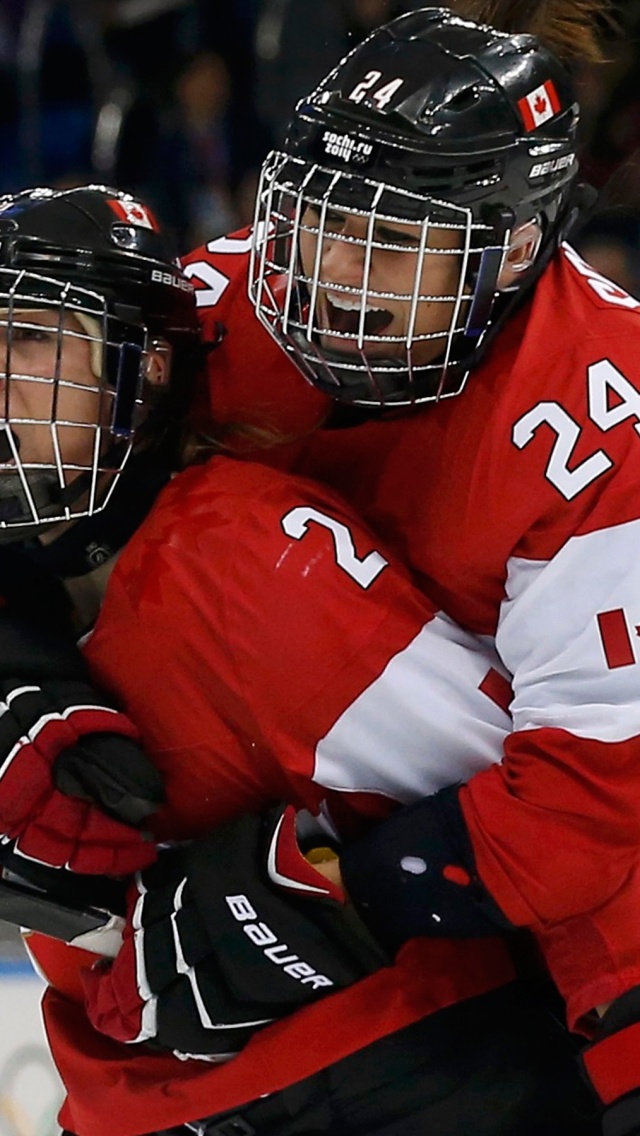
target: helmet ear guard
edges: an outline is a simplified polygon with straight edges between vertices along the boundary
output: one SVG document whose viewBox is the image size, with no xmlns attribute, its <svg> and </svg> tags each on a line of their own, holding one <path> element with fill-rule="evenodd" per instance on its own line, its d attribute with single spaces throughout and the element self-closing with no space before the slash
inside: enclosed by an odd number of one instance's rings
<svg viewBox="0 0 640 1136">
<path fill-rule="evenodd" d="M 540 222 L 537 218 L 533 218 L 530 222 L 522 224 L 514 231 L 508 248 L 505 255 L 503 265 L 498 278 L 498 291 L 503 292 L 519 286 L 517 279 L 513 279 L 530 270 L 536 262 L 543 240 L 543 231 Z"/>
<path fill-rule="evenodd" d="M 118 345 L 110 341 L 106 348 L 106 369 L 108 380 L 114 385 L 115 394 L 112 420 L 110 430 L 115 437 L 132 439 L 136 428 L 136 413 L 142 404 L 143 385 L 145 377 L 143 363 L 146 336 L 142 334 L 140 328 L 124 325 L 123 330 L 125 337 Z"/>
<path fill-rule="evenodd" d="M 93 316 L 76 308 L 74 315 L 86 332 L 90 344 L 91 370 L 99 381 L 104 378 L 106 385 L 114 391 L 112 415 L 107 429 L 115 438 L 128 439 L 132 437 L 139 423 L 140 414 L 136 412 L 142 402 L 143 386 L 146 377 L 145 364 L 147 335 L 143 325 L 127 322 L 120 316 L 116 317 L 105 313 L 102 322 L 107 326 L 104 331 L 100 322 Z"/>
</svg>

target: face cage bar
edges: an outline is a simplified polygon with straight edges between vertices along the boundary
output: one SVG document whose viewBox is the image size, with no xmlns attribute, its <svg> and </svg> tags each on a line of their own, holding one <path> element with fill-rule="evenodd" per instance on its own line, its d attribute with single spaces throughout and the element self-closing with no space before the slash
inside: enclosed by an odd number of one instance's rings
<svg viewBox="0 0 640 1136">
<path fill-rule="evenodd" d="M 498 242 L 494 227 L 474 219 L 471 209 L 350 173 L 331 169 L 274 151 L 265 161 L 258 189 L 249 278 L 249 294 L 259 320 L 311 381 L 320 379 L 338 390 L 348 388 L 354 379 L 365 378 L 372 397 L 352 399 L 358 405 L 411 405 L 459 393 L 468 374 L 460 372 L 455 388 L 447 389 L 447 377 L 452 367 L 479 346 L 489 326 L 499 272 L 509 246 L 510 230 L 503 231 Z M 323 251 L 329 241 L 362 248 L 362 284 L 357 287 L 321 279 Z M 415 262 L 409 291 L 393 292 L 370 286 L 373 255 L 377 251 L 412 254 Z M 424 255 L 455 257 L 460 266 L 456 291 L 439 295 L 421 291 Z M 359 302 L 357 330 L 344 332 L 322 323 L 318 303 L 322 288 Z M 367 306 L 382 308 L 384 299 L 409 304 L 406 329 L 400 336 L 366 332 Z M 447 327 L 433 331 L 417 331 L 419 304 L 448 305 L 453 309 Z M 417 240 L 412 246 L 376 238 L 377 226 L 415 224 Z M 344 218 L 355 217 L 366 221 L 366 236 L 358 237 L 330 229 L 334 212 Z M 455 249 L 428 244 L 434 229 L 460 233 L 460 246 Z M 415 362 L 415 346 L 429 341 L 442 344 L 436 361 Z M 404 354 L 385 358 L 366 356 L 368 344 L 403 345 Z M 315 243 L 312 272 L 303 271 L 299 240 L 304 233 Z M 406 398 L 400 399 L 385 392 L 385 380 L 405 377 Z M 337 351 L 340 341 L 356 345 L 349 354 Z M 319 337 L 337 343 L 334 351 L 320 345 Z M 308 206 L 315 212 L 313 222 L 307 216 Z"/>
<path fill-rule="evenodd" d="M 0 401 L 0 475 L 16 471 L 29 516 L 0 520 L 0 530 L 74 520 L 97 513 L 106 506 L 131 452 L 143 400 L 142 391 L 146 362 L 148 334 L 143 325 L 130 327 L 108 314 L 106 299 L 98 293 L 27 271 L 0 268 L 0 341 Z M 26 373 L 13 365 L 18 350 L 16 333 L 41 332 L 50 340 L 51 364 L 46 373 Z M 11 413 L 12 382 L 51 389 L 49 417 L 21 416 Z M 84 382 L 62 376 L 64 344 L 72 340 L 86 342 L 89 349 L 88 373 L 97 381 Z M 19 456 L 25 428 L 48 427 L 52 450 L 52 461 L 28 461 Z M 92 422 L 60 416 L 61 391 L 95 395 L 96 413 Z M 44 473 L 55 475 L 59 497 L 59 511 L 41 513 L 34 497 L 33 477 Z M 87 460 L 64 460 L 65 441 L 58 432 L 69 428 L 94 434 Z M 50 322 L 26 318 L 26 312 L 50 312 L 57 317 Z M 113 337 L 114 329 L 136 332 L 137 343 Z M 68 316 L 75 316 L 81 328 L 64 327 Z"/>
</svg>

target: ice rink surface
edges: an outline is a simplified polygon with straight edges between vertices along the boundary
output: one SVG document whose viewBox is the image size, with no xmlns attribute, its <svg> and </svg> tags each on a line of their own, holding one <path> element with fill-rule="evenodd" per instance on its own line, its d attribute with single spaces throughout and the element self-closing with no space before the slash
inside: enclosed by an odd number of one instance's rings
<svg viewBox="0 0 640 1136">
<path fill-rule="evenodd" d="M 29 961 L 17 931 L 0 922 L 0 1136 L 55 1136 L 59 1131 L 56 1116 L 62 1097 L 62 1089 L 49 1057 L 40 1012 L 40 1001 L 43 990 L 42 980 L 36 975 Z"/>
</svg>

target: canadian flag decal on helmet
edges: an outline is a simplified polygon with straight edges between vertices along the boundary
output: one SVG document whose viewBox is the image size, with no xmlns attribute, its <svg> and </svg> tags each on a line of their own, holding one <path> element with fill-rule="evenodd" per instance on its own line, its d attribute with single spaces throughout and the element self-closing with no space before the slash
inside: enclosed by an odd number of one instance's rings
<svg viewBox="0 0 640 1136">
<path fill-rule="evenodd" d="M 551 118 L 561 110 L 561 104 L 554 83 L 549 80 L 518 101 L 518 107 L 527 131 L 532 131 Z"/>
<path fill-rule="evenodd" d="M 132 198 L 128 200 L 121 199 L 109 199 L 108 204 L 119 219 L 132 226 L 146 228 L 155 231 L 159 230 L 158 222 L 149 208 Z"/>
</svg>

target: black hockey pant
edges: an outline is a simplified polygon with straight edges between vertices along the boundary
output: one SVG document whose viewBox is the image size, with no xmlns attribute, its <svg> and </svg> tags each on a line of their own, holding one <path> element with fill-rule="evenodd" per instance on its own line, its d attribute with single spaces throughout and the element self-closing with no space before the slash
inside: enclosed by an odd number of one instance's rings
<svg viewBox="0 0 640 1136">
<path fill-rule="evenodd" d="M 518 982 L 437 1013 L 375 1043 L 294 1086 L 233 1111 L 171 1129 L 157 1136 L 394 1136 L 598 1136 L 601 1130 L 593 1099 L 577 1068 L 578 1044 L 559 1023 L 560 1011 L 550 991 Z"/>
</svg>

